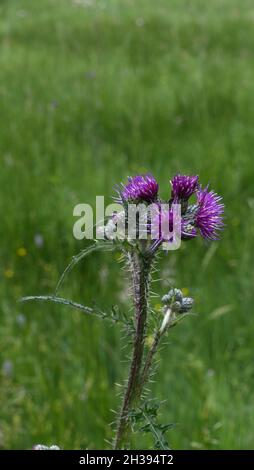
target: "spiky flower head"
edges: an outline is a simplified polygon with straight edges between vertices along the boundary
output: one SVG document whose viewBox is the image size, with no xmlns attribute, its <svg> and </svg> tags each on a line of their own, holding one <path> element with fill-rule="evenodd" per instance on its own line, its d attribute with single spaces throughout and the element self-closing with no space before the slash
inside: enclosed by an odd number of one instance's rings
<svg viewBox="0 0 254 470">
<path fill-rule="evenodd" d="M 222 202 L 222 198 L 213 191 L 209 191 L 207 186 L 203 190 L 201 186 L 197 193 L 197 208 L 195 220 L 195 225 L 199 230 L 202 237 L 209 240 L 215 240 L 219 239 L 218 231 L 222 230 L 224 226 L 223 220 L 224 206 Z"/>
<path fill-rule="evenodd" d="M 167 203 L 163 203 L 158 196 L 158 183 L 152 175 L 149 174 L 145 175 L 137 175 L 133 177 L 129 177 L 127 184 L 123 184 L 117 189 L 119 197 L 114 199 L 122 205 L 125 219 L 128 229 L 128 239 L 134 239 L 139 238 L 140 234 L 146 233 L 149 240 L 153 241 L 151 248 L 151 253 L 156 252 L 163 242 L 176 243 L 180 236 L 183 241 L 195 238 L 199 233 L 204 238 L 210 240 L 214 240 L 218 239 L 218 232 L 224 227 L 223 220 L 224 205 L 221 197 L 214 192 L 209 190 L 208 186 L 203 188 L 198 183 L 198 176 L 177 175 L 171 180 L 172 190 L 172 199 Z M 137 231 L 135 222 L 133 230 L 129 233 L 133 221 L 130 215 L 128 204 L 138 204 L 144 203 L 149 210 L 148 215 L 140 213 L 134 220 L 140 224 Z M 196 198 L 196 202 L 190 205 L 187 199 L 195 193 Z M 115 227 L 113 229 L 115 233 Z"/>
<path fill-rule="evenodd" d="M 194 176 L 180 175 L 178 174 L 170 181 L 172 189 L 171 195 L 173 200 L 182 201 L 180 200 L 184 201 L 188 200 L 191 195 L 197 190 L 198 186 L 198 176 Z"/>
<path fill-rule="evenodd" d="M 157 241 L 161 243 L 167 241 L 174 241 L 173 230 L 180 236 L 183 241 L 188 240 L 193 238 L 197 236 L 197 230 L 194 226 L 189 220 L 184 217 L 180 216 L 173 208 L 177 206 L 172 206 L 165 204 L 157 203 L 151 219 L 150 232 L 153 238 L 157 238 Z"/>
<path fill-rule="evenodd" d="M 154 209 L 152 214 L 151 223 L 151 232 L 152 238 L 157 239 L 163 241 L 170 241 L 172 238 L 172 233 L 174 226 L 178 221 L 174 220 L 174 216 L 172 208 L 167 204 L 163 204 L 157 203 L 159 204 L 154 205 Z"/>
<path fill-rule="evenodd" d="M 133 177 L 129 177 L 127 185 L 122 185 L 120 192 L 121 197 L 124 201 L 131 202 L 131 201 L 136 202 L 152 202 L 156 200 L 158 192 L 159 186 L 155 178 L 150 174 L 145 175 L 137 175 Z"/>
</svg>

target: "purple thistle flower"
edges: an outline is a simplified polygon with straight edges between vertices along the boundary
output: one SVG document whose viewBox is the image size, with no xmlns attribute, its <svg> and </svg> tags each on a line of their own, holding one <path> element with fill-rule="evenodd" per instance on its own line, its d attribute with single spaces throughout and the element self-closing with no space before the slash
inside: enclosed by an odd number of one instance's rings
<svg viewBox="0 0 254 470">
<path fill-rule="evenodd" d="M 174 217 L 174 213 L 171 206 L 168 211 L 165 207 L 158 203 L 155 213 L 152 214 L 151 224 L 149 228 L 149 233 L 156 235 L 157 239 L 161 242 L 166 241 L 172 241 L 173 239 L 172 231 L 177 228 L 181 233 L 181 240 L 188 240 L 197 236 L 197 231 L 192 222 L 185 218 L 181 217 L 181 219 Z"/>
<path fill-rule="evenodd" d="M 161 241 L 161 242 L 164 241 L 168 240 L 173 237 L 170 233 L 173 229 L 173 213 L 171 209 L 167 210 L 159 204 L 156 206 L 155 211 L 152 215 L 151 224 L 151 233 L 152 237 Z"/>
<path fill-rule="evenodd" d="M 183 200 L 185 201 L 197 190 L 198 186 L 198 176 L 177 175 L 170 181 L 172 188 L 172 198 L 175 200 Z"/>
<path fill-rule="evenodd" d="M 223 221 L 224 205 L 222 202 L 222 198 L 213 191 L 208 191 L 208 186 L 202 190 L 202 186 L 197 192 L 197 199 L 198 203 L 197 210 L 195 218 L 195 225 L 199 230 L 203 238 L 211 240 L 215 240 L 220 239 L 217 232 L 223 229 L 224 225 Z"/>
<path fill-rule="evenodd" d="M 122 184 L 122 188 L 119 192 L 122 200 L 126 201 L 147 202 L 152 202 L 156 200 L 159 186 L 157 182 L 153 176 L 149 174 L 145 175 L 139 175 L 132 177 L 128 177 L 128 183 L 125 185 Z"/>
</svg>

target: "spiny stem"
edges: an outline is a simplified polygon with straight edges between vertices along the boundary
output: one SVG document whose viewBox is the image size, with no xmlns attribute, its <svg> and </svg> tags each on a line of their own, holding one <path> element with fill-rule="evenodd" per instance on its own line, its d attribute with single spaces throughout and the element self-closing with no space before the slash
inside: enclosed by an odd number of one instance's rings
<svg viewBox="0 0 254 470">
<path fill-rule="evenodd" d="M 139 384 L 139 393 L 141 394 L 144 386 L 148 380 L 149 378 L 150 371 L 153 361 L 153 359 L 157 351 L 160 340 L 162 336 L 170 327 L 170 318 L 172 313 L 170 308 L 168 308 L 165 314 L 164 319 L 160 328 L 155 332 L 152 344 L 147 354 L 141 375 L 140 381 Z"/>
<path fill-rule="evenodd" d="M 136 324 L 133 346 L 133 350 L 127 385 L 120 413 L 114 446 L 115 449 L 122 448 L 128 436 L 130 426 L 128 414 L 132 406 L 139 397 L 137 393 L 139 389 L 140 371 L 141 371 L 144 347 L 144 341 L 146 325 L 148 305 L 148 290 L 151 264 L 150 261 L 145 258 L 140 254 L 134 252 L 128 256 L 131 268 L 134 300 Z"/>
</svg>

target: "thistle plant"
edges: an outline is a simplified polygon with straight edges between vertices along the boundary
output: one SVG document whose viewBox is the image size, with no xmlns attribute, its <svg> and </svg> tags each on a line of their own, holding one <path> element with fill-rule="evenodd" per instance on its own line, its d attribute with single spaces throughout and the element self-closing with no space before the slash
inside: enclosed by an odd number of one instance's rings
<svg viewBox="0 0 254 470">
<path fill-rule="evenodd" d="M 112 445 L 114 449 L 124 449 L 129 447 L 131 434 L 134 429 L 144 433 L 149 431 L 154 438 L 154 447 L 160 449 L 167 449 L 169 445 L 166 438 L 166 432 L 172 425 L 158 422 L 159 403 L 148 395 L 147 385 L 154 371 L 157 351 L 171 328 L 190 315 L 194 302 L 192 298 L 184 296 L 181 290 L 173 287 L 161 298 L 162 306 L 160 314 L 154 312 L 150 304 L 151 280 L 156 268 L 156 261 L 164 249 L 170 249 L 174 239 L 172 232 L 174 225 L 174 205 L 180 205 L 180 217 L 178 225 L 181 241 L 189 241 L 199 236 L 210 241 L 219 239 L 219 235 L 224 226 L 223 221 L 224 205 L 221 198 L 207 186 L 203 188 L 199 183 L 199 176 L 176 175 L 170 182 L 168 201 L 162 201 L 159 196 L 159 186 L 153 175 L 138 175 L 129 178 L 126 184 L 119 185 L 116 189 L 117 194 L 114 199 L 120 206 L 120 210 L 111 214 L 101 227 L 103 236 L 73 258 L 61 277 L 54 295 L 24 297 L 23 301 L 35 300 L 50 301 L 66 305 L 80 310 L 87 314 L 112 321 L 116 323 L 121 322 L 130 338 L 131 346 L 131 355 L 128 376 L 124 390 L 121 407 L 117 415 L 115 434 Z M 130 279 L 133 308 L 133 313 L 129 314 L 122 312 L 115 305 L 109 313 L 96 306 L 88 307 L 58 296 L 58 292 L 65 278 L 72 268 L 86 256 L 98 250 L 107 251 L 119 250 Z M 135 220 L 139 224 L 133 228 L 129 226 L 131 217 L 130 206 L 141 205 L 148 209 L 145 214 L 137 211 Z M 146 344 L 146 335 L 152 330 L 152 341 Z"/>
</svg>

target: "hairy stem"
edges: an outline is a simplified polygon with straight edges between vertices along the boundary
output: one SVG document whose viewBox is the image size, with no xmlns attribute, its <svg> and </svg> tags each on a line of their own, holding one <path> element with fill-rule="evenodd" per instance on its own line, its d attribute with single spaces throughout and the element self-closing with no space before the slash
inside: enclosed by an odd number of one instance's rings
<svg viewBox="0 0 254 470">
<path fill-rule="evenodd" d="M 132 279 L 135 313 L 135 334 L 133 344 L 133 349 L 127 384 L 119 417 L 114 447 L 116 449 L 122 448 L 127 440 L 130 428 L 129 417 L 128 415 L 130 410 L 139 397 L 139 390 L 140 373 L 142 365 L 143 354 L 148 305 L 148 290 L 151 264 L 149 260 L 145 258 L 140 254 L 133 252 L 129 257 L 130 266 L 131 266 Z"/>
</svg>

